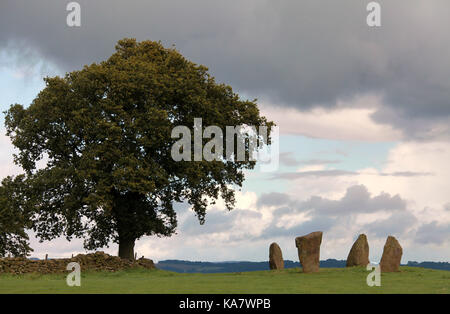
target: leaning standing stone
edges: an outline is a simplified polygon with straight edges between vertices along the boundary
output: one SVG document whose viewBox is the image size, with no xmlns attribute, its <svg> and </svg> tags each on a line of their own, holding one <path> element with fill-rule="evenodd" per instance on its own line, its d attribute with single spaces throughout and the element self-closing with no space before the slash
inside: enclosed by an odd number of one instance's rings
<svg viewBox="0 0 450 314">
<path fill-rule="evenodd" d="M 322 232 L 318 231 L 304 236 L 298 237 L 295 240 L 296 246 L 298 250 L 299 259 L 303 269 L 303 272 L 307 273 L 319 271 L 320 257 L 320 247 L 322 239 Z"/>
<path fill-rule="evenodd" d="M 399 270 L 402 254 L 402 248 L 396 238 L 392 236 L 388 236 L 388 237 L 383 250 L 383 254 L 380 263 L 380 268 L 381 272 L 396 272 L 401 271 Z"/>
<path fill-rule="evenodd" d="M 274 242 L 270 245 L 269 252 L 269 265 L 270 269 L 274 270 L 277 269 L 284 269 L 284 262 L 281 249 L 278 244 Z"/>
<path fill-rule="evenodd" d="M 368 263 L 369 265 L 369 247 L 366 235 L 364 234 L 360 234 L 358 238 L 353 245 L 349 253 L 346 264 L 347 267 L 356 266 L 367 266 Z"/>
</svg>

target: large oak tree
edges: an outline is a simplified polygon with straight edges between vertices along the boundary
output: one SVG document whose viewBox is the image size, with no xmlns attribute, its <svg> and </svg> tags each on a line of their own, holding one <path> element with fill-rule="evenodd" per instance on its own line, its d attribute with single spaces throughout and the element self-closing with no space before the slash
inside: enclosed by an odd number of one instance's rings
<svg viewBox="0 0 450 314">
<path fill-rule="evenodd" d="M 202 118 L 204 126 L 215 125 L 220 127 L 242 125 L 267 126 L 270 130 L 273 124 L 260 114 L 255 100 L 243 100 L 227 85 L 219 84 L 208 73 L 208 69 L 187 60 L 174 48 L 165 48 L 158 42 L 123 39 L 118 42 L 115 52 L 108 60 L 86 66 L 81 70 L 68 73 L 63 77 L 45 78 L 46 85 L 27 109 L 18 104 L 11 106 L 6 115 L 5 123 L 8 134 L 20 152 L 13 157 L 26 173 L 19 186 L 31 196 L 21 205 L 31 218 L 31 226 L 40 240 L 50 240 L 63 235 L 69 240 L 74 237 L 85 238 L 85 248 L 90 250 L 105 246 L 112 241 L 119 244 L 119 257 L 134 258 L 134 242 L 143 236 L 169 236 L 175 232 L 177 224 L 173 203 L 187 201 L 203 224 L 207 207 L 221 196 L 230 210 L 234 205 L 234 186 L 241 186 L 244 179 L 243 170 L 254 168 L 255 162 L 248 159 L 240 161 L 225 158 L 213 161 L 174 161 L 171 156 L 171 146 L 177 140 L 171 138 L 171 130 L 178 125 L 193 126 L 194 118 Z M 270 136 L 262 141 L 270 142 Z"/>
</svg>

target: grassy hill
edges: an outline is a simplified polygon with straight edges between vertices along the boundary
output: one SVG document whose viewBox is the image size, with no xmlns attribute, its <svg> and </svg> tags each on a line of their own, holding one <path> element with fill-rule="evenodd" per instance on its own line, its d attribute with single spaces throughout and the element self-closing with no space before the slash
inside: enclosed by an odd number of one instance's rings
<svg viewBox="0 0 450 314">
<path fill-rule="evenodd" d="M 135 269 L 113 273 L 99 272 L 82 273 L 81 287 L 67 287 L 65 275 L 46 275 L 30 274 L 17 276 L 0 274 L 0 293 L 161 293 L 165 294 L 184 293 L 206 294 L 217 293 L 266 293 L 270 294 L 285 293 L 427 293 L 450 293 L 450 272 L 414 267 L 401 267 L 401 272 L 381 274 L 381 287 L 367 287 L 366 278 L 369 272 L 362 268 L 355 268 L 329 268 L 321 269 L 319 273 L 309 274 L 304 274 L 297 268 L 292 268 L 281 271 L 264 271 L 212 274 L 183 274 L 160 270 L 151 270 Z"/>
</svg>

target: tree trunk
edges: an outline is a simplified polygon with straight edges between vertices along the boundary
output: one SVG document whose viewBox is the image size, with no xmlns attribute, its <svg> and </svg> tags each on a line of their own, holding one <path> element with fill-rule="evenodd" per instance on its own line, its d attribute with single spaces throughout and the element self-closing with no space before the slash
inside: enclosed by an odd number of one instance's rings
<svg viewBox="0 0 450 314">
<path fill-rule="evenodd" d="M 134 250 L 135 240 L 127 239 L 120 239 L 119 242 L 119 252 L 118 254 L 120 258 L 125 259 L 134 259 Z"/>
</svg>

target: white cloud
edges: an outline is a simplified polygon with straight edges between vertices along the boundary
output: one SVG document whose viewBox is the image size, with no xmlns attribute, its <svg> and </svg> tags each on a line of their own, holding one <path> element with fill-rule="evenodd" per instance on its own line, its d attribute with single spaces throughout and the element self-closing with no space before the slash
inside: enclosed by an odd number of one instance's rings
<svg viewBox="0 0 450 314">
<path fill-rule="evenodd" d="M 435 216 L 446 220 L 450 219 L 449 214 L 445 215 L 444 205 L 448 203 L 450 199 L 448 192 L 450 173 L 450 142 L 405 142 L 399 144 L 390 151 L 386 165 L 380 172 L 375 169 L 367 169 L 361 170 L 361 174 L 355 178 L 374 192 L 383 191 L 388 191 L 391 193 L 398 193 L 413 202 L 413 206 L 421 217 L 426 220 L 432 219 Z M 431 175 L 409 177 L 383 176 L 371 175 L 367 173 L 387 173 L 402 172 L 412 171 L 420 173 L 428 173 Z M 421 212 L 426 208 L 426 214 Z"/>
<path fill-rule="evenodd" d="M 388 125 L 377 124 L 372 120 L 371 116 L 382 104 L 382 99 L 380 96 L 369 95 L 365 95 L 354 98 L 350 101 L 339 101 L 335 109 L 324 109 L 318 108 L 308 111 L 302 111 L 292 108 L 282 108 L 276 107 L 270 104 L 261 104 L 261 113 L 271 119 L 279 126 L 281 134 L 301 135 L 316 138 L 320 138 L 336 140 L 356 140 L 373 142 L 386 141 L 395 141 L 402 138 L 402 133 Z"/>
</svg>

